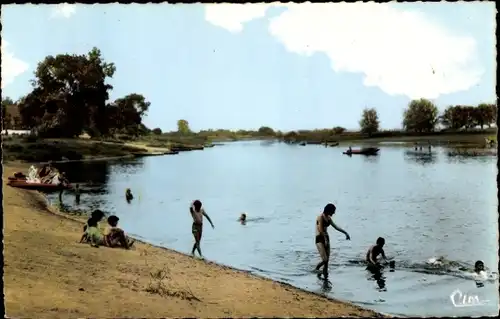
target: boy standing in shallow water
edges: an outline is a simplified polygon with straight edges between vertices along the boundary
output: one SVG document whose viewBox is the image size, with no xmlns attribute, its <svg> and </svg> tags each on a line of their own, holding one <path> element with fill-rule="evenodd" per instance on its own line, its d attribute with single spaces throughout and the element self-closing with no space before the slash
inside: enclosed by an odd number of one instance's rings
<svg viewBox="0 0 500 319">
<path fill-rule="evenodd" d="M 329 203 L 325 207 L 323 213 L 317 217 L 316 222 L 316 236 L 315 240 L 317 248 L 322 260 L 316 267 L 316 272 L 323 266 L 323 276 L 325 280 L 328 278 L 328 265 L 330 254 L 330 243 L 329 236 L 327 231 L 327 227 L 331 225 L 333 228 L 342 233 L 346 235 L 346 240 L 350 240 L 350 237 L 348 233 L 339 227 L 333 222 L 331 217 L 335 214 L 336 208 L 334 204 Z"/>
<path fill-rule="evenodd" d="M 201 201 L 195 200 L 190 208 L 190 212 L 193 219 L 192 229 L 192 233 L 194 237 L 195 241 L 192 249 L 192 253 L 193 257 L 196 249 L 198 252 L 200 257 L 203 257 L 201 251 L 201 241 L 203 226 L 203 217 L 206 217 L 213 229 L 214 226 L 210 218 L 206 213 L 202 207 Z"/>
</svg>

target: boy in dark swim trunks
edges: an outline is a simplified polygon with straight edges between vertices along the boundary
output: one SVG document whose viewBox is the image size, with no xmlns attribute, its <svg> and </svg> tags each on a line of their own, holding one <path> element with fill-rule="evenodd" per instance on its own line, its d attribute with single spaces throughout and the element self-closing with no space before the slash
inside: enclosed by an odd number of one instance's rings
<svg viewBox="0 0 500 319">
<path fill-rule="evenodd" d="M 385 239 L 381 237 L 379 237 L 376 242 L 376 245 L 370 247 L 370 248 L 367 253 L 366 258 L 366 262 L 368 263 L 368 267 L 374 268 L 372 267 L 380 268 L 382 267 L 378 261 L 377 258 L 380 254 L 386 263 L 390 261 L 388 259 L 385 255 L 385 251 L 384 253 L 383 247 L 385 244 Z"/>
<path fill-rule="evenodd" d="M 350 237 L 348 233 L 339 227 L 332 221 L 331 216 L 335 213 L 336 209 L 335 205 L 330 203 L 325 206 L 323 213 L 317 217 L 316 222 L 316 236 L 315 240 L 317 248 L 322 260 L 316 267 L 316 272 L 323 266 L 323 273 L 324 279 L 328 279 L 328 265 L 330 254 L 330 245 L 329 236 L 327 231 L 327 227 L 331 225 L 333 228 L 342 233 L 346 235 L 346 240 L 350 240 Z"/>
<path fill-rule="evenodd" d="M 192 229 L 192 233 L 194 237 L 195 241 L 192 250 L 193 257 L 196 249 L 198 252 L 200 257 L 202 257 L 201 248 L 201 241 L 203 226 L 203 217 L 206 217 L 213 229 L 214 226 L 210 218 L 206 213 L 202 207 L 201 201 L 195 200 L 190 208 L 190 212 L 193 219 Z"/>
</svg>

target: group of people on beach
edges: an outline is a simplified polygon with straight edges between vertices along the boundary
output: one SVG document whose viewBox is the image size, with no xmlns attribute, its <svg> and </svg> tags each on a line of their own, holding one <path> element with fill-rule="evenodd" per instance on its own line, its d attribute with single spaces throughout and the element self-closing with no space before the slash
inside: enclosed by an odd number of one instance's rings
<svg viewBox="0 0 500 319">
<path fill-rule="evenodd" d="M 98 225 L 105 215 L 103 211 L 97 209 L 92 212 L 90 217 L 83 228 L 83 233 L 79 243 L 87 243 L 94 247 L 104 246 L 112 248 L 120 248 L 129 249 L 134 245 L 134 240 L 126 235 L 122 229 L 118 227 L 119 218 L 113 214 L 107 218 L 108 225 L 103 232 L 99 229 Z"/>
<path fill-rule="evenodd" d="M 127 249 L 132 247 L 134 240 L 128 237 L 122 229 L 118 227 L 119 218 L 113 214 L 107 218 L 108 226 L 102 233 L 97 224 L 104 218 L 105 214 L 100 210 L 94 210 L 83 229 L 83 234 L 80 241 L 82 243 L 88 243 L 94 247 L 104 246 L 109 247 L 119 247 Z M 327 229 L 330 225 L 336 230 L 346 236 L 346 240 L 350 240 L 350 235 L 335 223 L 332 218 L 336 211 L 336 206 L 329 202 L 324 208 L 322 213 L 316 217 L 315 238 L 315 244 L 318 252 L 321 259 L 315 268 L 319 278 L 322 274 L 324 280 L 328 280 L 328 267 L 331 252 L 330 239 Z M 206 212 L 200 200 L 194 200 L 189 208 L 189 211 L 193 221 L 191 231 L 194 238 L 194 243 L 191 252 L 192 257 L 197 251 L 199 256 L 203 258 L 201 250 L 201 242 L 203 231 L 203 220 L 206 218 L 214 230 L 215 226 L 209 216 Z M 378 273 L 387 266 L 394 270 L 395 264 L 394 258 L 388 258 L 384 253 L 385 238 L 379 237 L 374 245 L 369 248 L 366 254 L 365 261 L 368 270 L 375 274 Z M 481 261 L 477 261 L 474 267 L 474 273 L 479 275 L 484 271 L 484 263 Z M 126 188 L 125 197 L 128 203 L 134 198 L 130 189 Z M 244 225 L 247 221 L 247 215 L 243 212 L 237 220 Z M 75 193 L 79 198 L 79 191 Z"/>
</svg>

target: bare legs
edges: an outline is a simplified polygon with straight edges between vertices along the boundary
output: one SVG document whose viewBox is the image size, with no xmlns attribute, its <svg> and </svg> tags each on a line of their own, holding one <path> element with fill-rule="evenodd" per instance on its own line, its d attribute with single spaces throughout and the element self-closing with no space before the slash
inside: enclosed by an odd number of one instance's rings
<svg viewBox="0 0 500 319">
<path fill-rule="evenodd" d="M 330 253 L 330 248 L 329 244 L 319 243 L 316 244 L 316 245 L 322 259 L 322 261 L 316 266 L 316 270 L 319 271 L 322 266 L 323 268 L 323 273 L 324 279 L 328 279 L 328 265 Z"/>
</svg>

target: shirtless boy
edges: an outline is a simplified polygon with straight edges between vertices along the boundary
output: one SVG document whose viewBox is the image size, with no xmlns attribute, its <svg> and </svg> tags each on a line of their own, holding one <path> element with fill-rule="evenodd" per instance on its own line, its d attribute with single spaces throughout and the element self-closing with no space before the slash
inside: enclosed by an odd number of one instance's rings
<svg viewBox="0 0 500 319">
<path fill-rule="evenodd" d="M 381 267 L 381 266 L 377 259 L 379 255 L 381 255 L 384 261 L 387 262 L 389 261 L 384 252 L 383 247 L 385 244 L 385 239 L 381 237 L 379 237 L 376 242 L 376 245 L 371 246 L 367 253 L 366 258 L 366 263 L 367 261 L 369 267 Z"/>
<path fill-rule="evenodd" d="M 327 227 L 331 225 L 333 228 L 342 233 L 346 235 L 346 240 L 350 240 L 350 237 L 348 233 L 339 227 L 333 222 L 331 217 L 335 214 L 336 208 L 334 204 L 329 203 L 325 207 L 323 213 L 317 217 L 316 222 L 316 236 L 315 240 L 318 251 L 322 260 L 316 267 L 316 271 L 319 271 L 322 266 L 323 268 L 323 276 L 325 280 L 328 278 L 328 265 L 330 254 L 330 243 L 329 236 L 327 231 Z"/>
<path fill-rule="evenodd" d="M 195 241 L 192 250 L 193 257 L 196 249 L 200 257 L 202 257 L 201 249 L 200 245 L 201 241 L 203 226 L 203 217 L 207 218 L 213 229 L 214 226 L 210 218 L 202 207 L 201 201 L 195 200 L 190 208 L 190 212 L 193 219 L 192 229 L 192 233 L 194 237 Z"/>
</svg>

